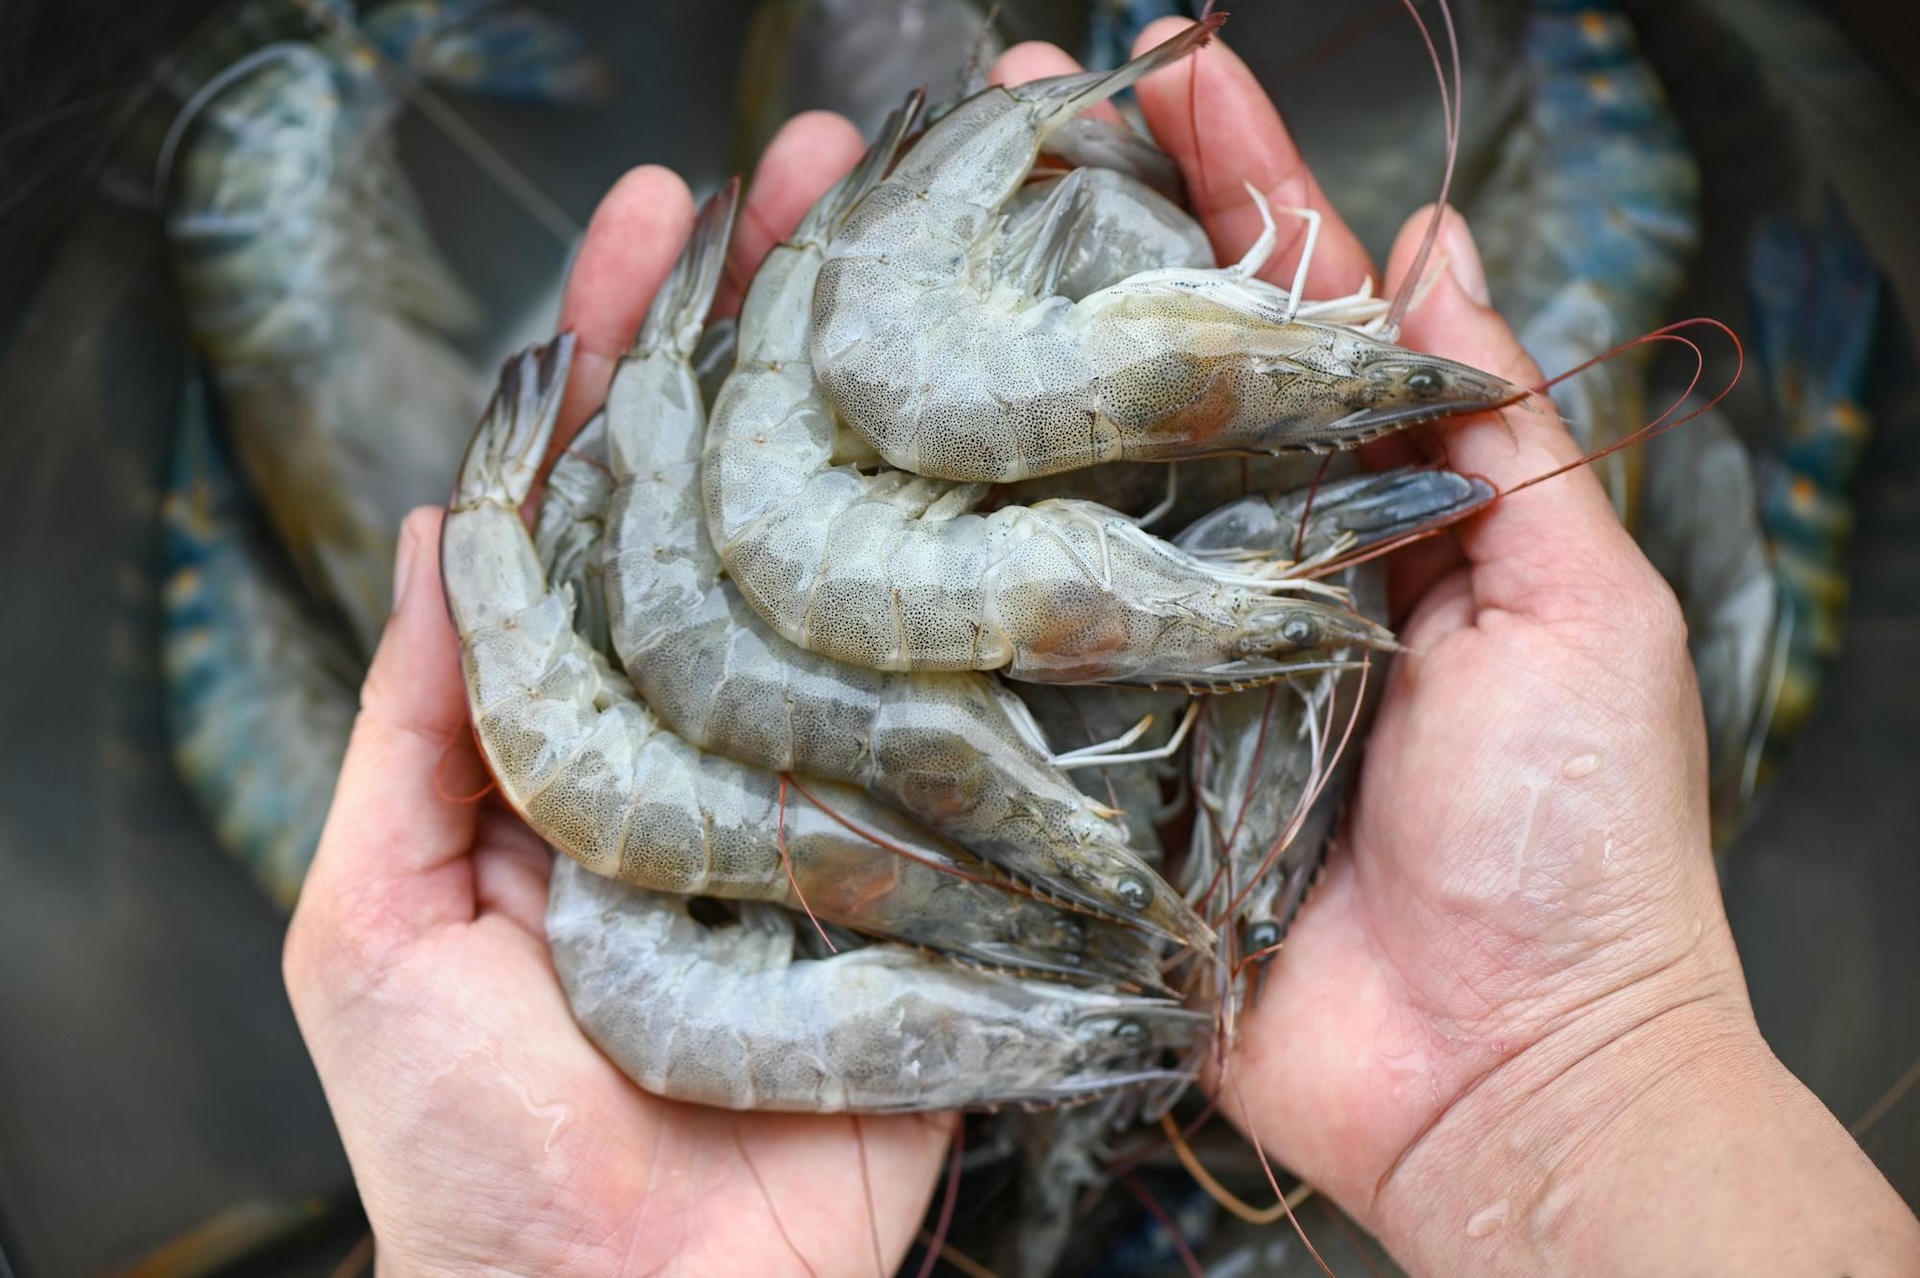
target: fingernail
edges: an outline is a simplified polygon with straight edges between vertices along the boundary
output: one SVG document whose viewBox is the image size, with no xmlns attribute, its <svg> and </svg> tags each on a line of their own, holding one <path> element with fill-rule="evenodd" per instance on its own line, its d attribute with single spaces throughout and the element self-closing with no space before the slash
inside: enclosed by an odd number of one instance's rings
<svg viewBox="0 0 1920 1278">
<path fill-rule="evenodd" d="M 1485 269 L 1470 231 L 1464 222 L 1450 219 L 1447 231 L 1447 249 L 1449 270 L 1455 282 L 1466 295 L 1480 306 L 1490 306 L 1491 300 Z"/>
<path fill-rule="evenodd" d="M 404 597 L 411 574 L 417 537 L 412 520 L 406 520 L 402 525 L 396 549 L 393 574 L 393 609 L 396 613 Z"/>
</svg>

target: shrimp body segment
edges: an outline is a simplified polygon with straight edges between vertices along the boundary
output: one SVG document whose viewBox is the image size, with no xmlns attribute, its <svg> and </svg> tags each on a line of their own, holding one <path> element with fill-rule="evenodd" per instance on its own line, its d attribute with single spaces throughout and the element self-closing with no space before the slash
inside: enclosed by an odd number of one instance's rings
<svg viewBox="0 0 1920 1278">
<path fill-rule="evenodd" d="M 1145 936 L 1100 920 L 1074 916 L 987 879 L 987 866 L 909 824 L 853 788 L 814 782 L 802 791 L 774 774 L 699 751 L 664 729 L 616 671 L 573 629 L 571 599 L 551 588 L 519 513 L 549 440 L 571 357 L 570 337 L 512 360 L 466 459 L 443 531 L 442 560 L 448 602 L 461 642 L 471 713 L 483 754 L 503 794 L 537 832 L 592 870 L 656 890 L 776 903 L 855 929 L 945 950 L 991 965 L 1149 985 L 1157 979 Z"/>
<path fill-rule="evenodd" d="M 614 644 L 643 699 L 683 740 L 747 764 L 854 784 L 1055 898 L 1195 944 L 1212 938 L 1183 900 L 1134 853 L 1111 813 L 1083 795 L 1037 748 L 1022 705 L 990 679 L 974 672 L 889 674 L 841 663 L 797 647 L 773 633 L 725 578 L 707 537 L 698 481 L 706 420 L 691 358 L 725 257 L 729 220 L 718 200 L 704 213 L 680 265 L 661 289 L 633 350 L 615 373 L 606 418 L 611 491 L 604 551 L 605 581 Z M 568 510 L 576 507 L 569 490 L 559 495 Z"/>
<path fill-rule="evenodd" d="M 1065 1104 L 1112 1090 L 1183 1081 L 1184 1075 L 1147 1064 L 1158 1049 L 1188 1049 L 1206 1026 L 1206 1017 L 1161 1000 L 1088 990 L 963 967 L 892 945 L 877 945 L 823 959 L 795 959 L 792 922 L 772 912 L 757 912 L 734 927 L 710 928 L 690 916 L 683 901 L 614 883 L 561 862 L 553 878 L 546 923 L 557 970 L 577 1019 L 610 1059 L 645 1090 L 671 1099 L 732 1109 L 819 1112 L 931 1111 Z"/>
<path fill-rule="evenodd" d="M 901 471 L 959 481 L 1004 482 L 1107 462 L 1347 447 L 1415 422 L 1509 403 L 1525 393 L 1498 377 L 1386 342 L 1340 320 L 1377 319 L 1381 304 L 1362 297 L 1302 306 L 1284 290 L 1254 278 L 1255 258 L 1227 270 L 1148 270 L 1073 302 L 1047 291 L 1031 271 L 996 271 L 993 247 L 1004 207 L 1019 189 L 1048 135 L 1076 113 L 1199 46 L 1213 27 L 1203 22 L 1113 72 L 1080 74 L 985 91 L 963 102 L 931 127 L 851 213 L 828 247 L 814 296 L 811 359 L 826 396 L 847 424 Z"/>
</svg>

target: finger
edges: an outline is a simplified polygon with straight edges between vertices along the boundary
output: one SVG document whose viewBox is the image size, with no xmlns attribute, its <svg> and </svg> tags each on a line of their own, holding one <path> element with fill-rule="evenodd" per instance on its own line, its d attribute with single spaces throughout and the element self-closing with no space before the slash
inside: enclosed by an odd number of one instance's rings
<svg viewBox="0 0 1920 1278">
<path fill-rule="evenodd" d="M 554 451 L 561 449 L 602 403 L 615 366 L 628 349 L 658 287 L 672 267 L 690 231 L 694 216 L 693 198 L 681 177 L 660 166 L 643 166 L 627 172 L 606 195 L 593 215 L 565 286 L 560 312 L 559 331 L 573 330 L 577 338 L 571 377 L 556 429 Z"/>
<path fill-rule="evenodd" d="M 1016 45 L 1006 51 L 995 63 L 989 74 L 989 83 L 995 85 L 1014 86 L 1035 80 L 1079 73 L 1084 70 L 1080 63 L 1058 46 L 1043 41 L 1033 41 Z M 1102 102 L 1087 108 L 1082 115 L 1124 127 L 1126 122 L 1111 102 Z"/>
<path fill-rule="evenodd" d="M 471 796 L 484 772 L 471 743 L 458 644 L 448 617 L 438 569 L 440 510 L 413 511 L 402 527 L 396 563 L 397 603 L 369 671 L 328 820 L 298 906 L 290 952 L 298 937 L 340 940 L 356 948 L 392 946 L 451 921 L 467 921 L 474 913 L 473 881 L 464 857 L 473 843 L 478 806 Z"/>
<path fill-rule="evenodd" d="M 867 146 L 852 122 L 832 112 L 814 111 L 791 118 L 774 137 L 760 161 L 738 217 L 725 273 L 714 308 L 718 316 L 736 312 L 749 282 L 767 253 L 777 244 L 789 238 L 805 214 L 857 161 Z"/>
<path fill-rule="evenodd" d="M 473 858 L 476 914 L 500 913 L 545 943 L 544 919 L 554 855 L 543 841 L 503 801 L 489 800 L 479 818 Z"/>
<path fill-rule="evenodd" d="M 1618 520 L 1597 478 L 1584 466 L 1536 486 L 1513 492 L 1528 480 L 1580 459 L 1580 450 L 1544 395 L 1505 410 L 1442 422 L 1437 429 L 1451 469 L 1484 476 L 1503 494 L 1486 512 L 1461 525 L 1457 540 L 1474 571 L 1474 592 L 1479 604 L 1544 618 L 1572 606 L 1583 610 L 1627 576 L 1638 578 L 1649 569 Z M 1484 267 L 1464 219 L 1448 209 L 1429 267 L 1430 291 L 1409 313 L 1402 339 L 1409 346 L 1459 360 L 1524 386 L 1541 384 L 1540 372 L 1503 319 L 1487 302 Z M 1410 269 L 1427 221 L 1424 209 L 1402 229 L 1389 261 L 1388 288 L 1395 288 Z"/>
<path fill-rule="evenodd" d="M 1156 140 L 1178 163 L 1188 184 L 1189 200 L 1208 231 L 1221 262 L 1237 261 L 1263 232 L 1263 218 L 1245 186 L 1251 182 L 1273 206 L 1280 244 L 1260 274 L 1266 279 L 1289 287 L 1306 241 L 1308 224 L 1285 210 L 1309 207 L 1323 217 L 1304 292 L 1315 299 L 1346 296 L 1375 274 L 1369 255 L 1321 190 L 1265 91 L 1246 64 L 1217 38 L 1181 63 L 1145 78 L 1136 89 L 1141 110 Z M 1136 53 L 1160 43 L 1191 24 L 1186 19 L 1168 18 L 1149 25 L 1135 42 Z"/>
</svg>

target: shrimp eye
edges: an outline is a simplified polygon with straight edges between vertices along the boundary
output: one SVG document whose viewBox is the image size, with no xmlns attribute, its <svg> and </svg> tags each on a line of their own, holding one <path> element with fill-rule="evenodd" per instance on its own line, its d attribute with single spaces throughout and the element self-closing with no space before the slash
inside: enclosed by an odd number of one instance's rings
<svg viewBox="0 0 1920 1278">
<path fill-rule="evenodd" d="M 1415 369 L 1407 374 L 1403 380 L 1403 385 L 1409 392 L 1422 397 L 1437 395 L 1444 389 L 1445 381 L 1439 373 L 1426 369 Z"/>
<path fill-rule="evenodd" d="M 1130 1046 L 1143 1046 L 1150 1036 L 1145 1026 L 1136 1019 L 1124 1019 L 1117 1024 L 1113 1032 L 1114 1036 Z"/>
<path fill-rule="evenodd" d="M 1131 910 L 1138 911 L 1145 910 L 1151 902 L 1153 895 L 1148 886 L 1138 878 L 1130 876 L 1123 876 L 1115 882 L 1114 889 L 1116 894 Z"/>
<path fill-rule="evenodd" d="M 1280 930 L 1277 924 L 1270 920 L 1263 920 L 1249 926 L 1244 933 L 1245 954 L 1249 957 L 1271 949 L 1280 943 Z"/>
<path fill-rule="evenodd" d="M 1316 622 L 1304 616 L 1294 616 L 1285 621 L 1281 628 L 1281 637 L 1284 642 L 1295 647 L 1307 647 L 1317 645 L 1320 639 L 1320 628 Z"/>
</svg>

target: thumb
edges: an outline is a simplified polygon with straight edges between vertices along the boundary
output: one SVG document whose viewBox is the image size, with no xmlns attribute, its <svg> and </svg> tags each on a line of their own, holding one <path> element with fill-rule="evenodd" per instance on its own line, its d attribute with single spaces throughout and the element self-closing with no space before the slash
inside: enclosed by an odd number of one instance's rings
<svg viewBox="0 0 1920 1278">
<path fill-rule="evenodd" d="M 474 911 L 473 879 L 464 861 L 473 841 L 479 805 L 462 799 L 460 791 L 476 789 L 486 774 L 471 743 L 458 642 L 447 613 L 438 567 L 442 511 L 425 507 L 410 513 L 402 527 L 395 564 L 396 606 L 373 660 L 328 819 L 288 940 L 288 970 L 296 969 L 303 944 L 327 936 L 363 949 L 401 944 L 445 922 L 470 920 Z"/>
<path fill-rule="evenodd" d="M 1622 526 L 1592 469 L 1580 467 L 1543 483 L 1500 497 L 1485 513 L 1461 527 L 1459 541 L 1472 570 L 1475 603 L 1545 620 L 1588 613 L 1621 585 L 1642 586 L 1651 569 Z M 1489 304 L 1484 265 L 1466 222 L 1456 211 L 1447 208 L 1428 271 L 1428 293 L 1408 314 L 1402 340 L 1411 347 L 1459 360 L 1524 386 L 1539 386 L 1544 378 L 1503 318 Z M 1501 411 L 1442 421 L 1437 427 L 1448 467 L 1488 479 L 1504 495 L 1530 480 L 1580 460 L 1581 452 L 1549 399 L 1543 393 Z M 1415 214 L 1401 232 L 1389 260 L 1388 286 L 1395 290 L 1410 270 L 1431 209 Z"/>
</svg>

